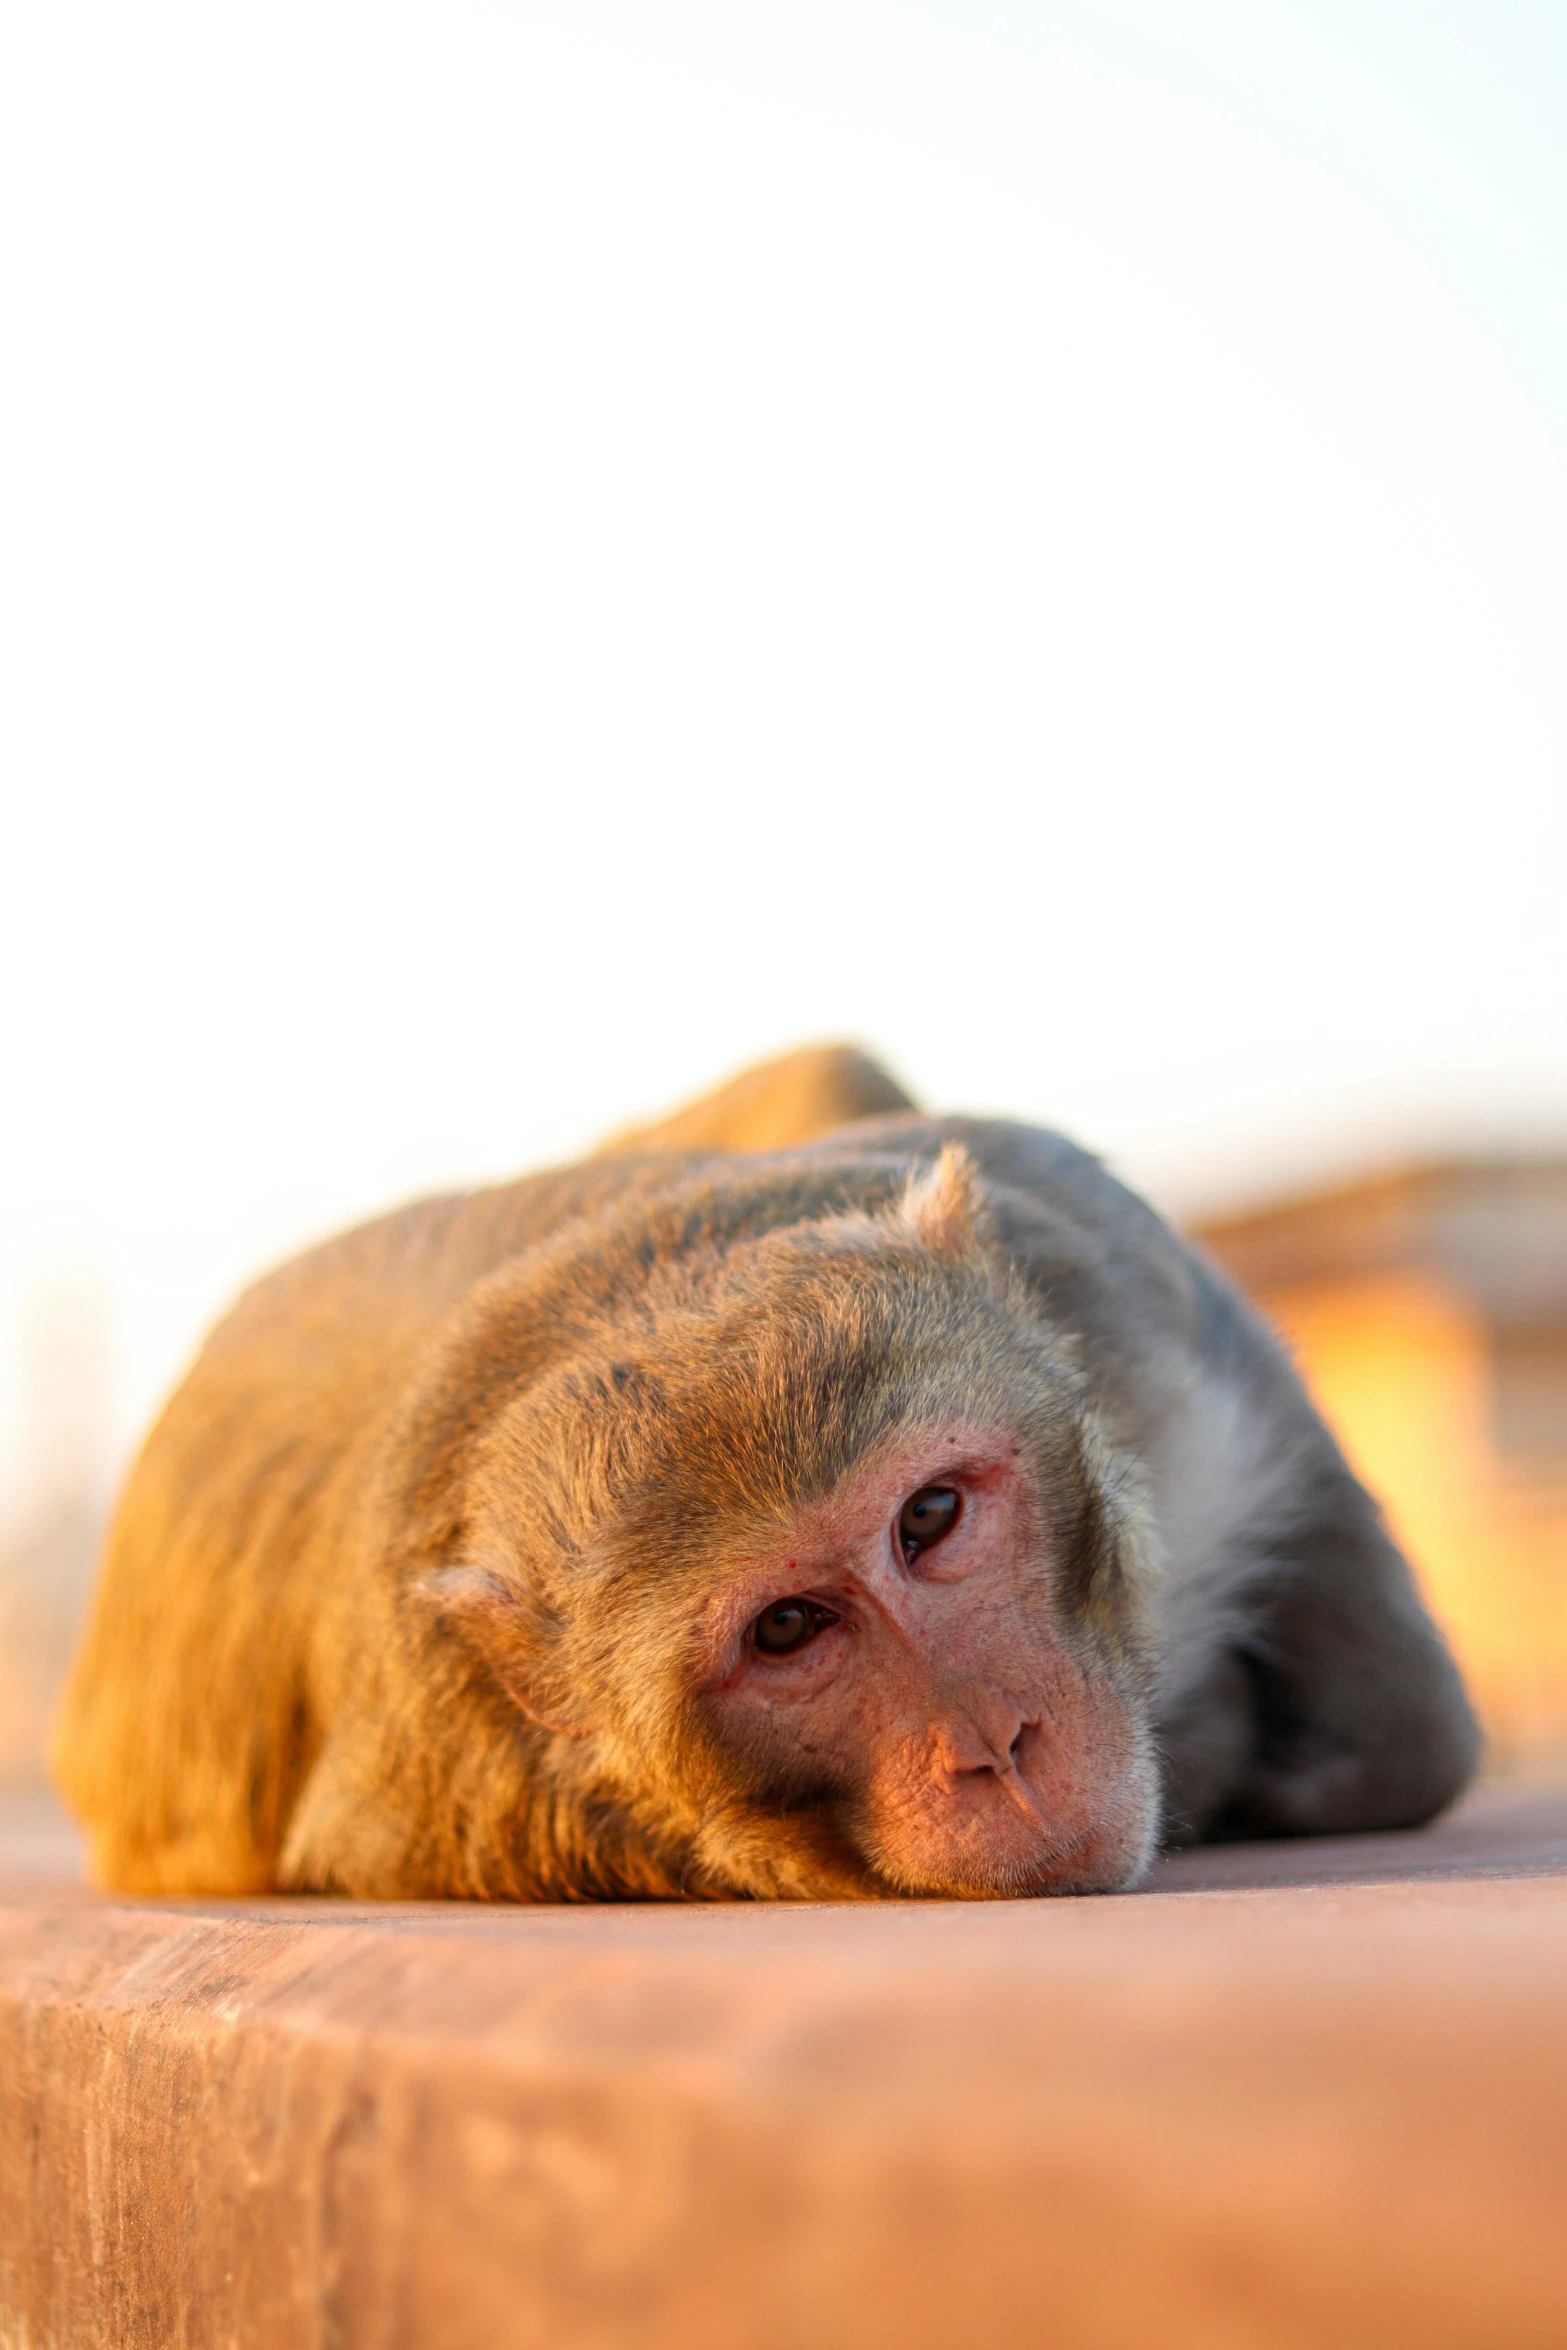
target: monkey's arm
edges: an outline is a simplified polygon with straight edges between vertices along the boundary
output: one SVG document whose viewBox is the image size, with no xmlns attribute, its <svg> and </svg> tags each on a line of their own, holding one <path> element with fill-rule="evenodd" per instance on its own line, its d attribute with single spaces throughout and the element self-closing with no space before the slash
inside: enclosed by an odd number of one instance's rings
<svg viewBox="0 0 1567 2350">
<path fill-rule="evenodd" d="M 731 1151 L 764 1152 L 801 1146 L 854 1121 L 913 1109 L 912 1100 L 882 1066 L 857 1047 L 839 1044 L 809 1047 L 749 1069 L 719 1088 L 652 1125 L 620 1131 L 600 1147 L 599 1157 L 665 1152 Z"/>
<path fill-rule="evenodd" d="M 1354 1475 L 1279 1344 L 1219 1273 L 1194 1258 L 1202 1310 L 1200 1379 L 1176 1435 L 1181 1457 L 1166 1459 L 1172 1542 L 1164 1616 L 1161 1721 L 1173 1836 L 1331 1833 L 1419 1825 L 1454 1799 L 1475 1770 L 1481 1738 L 1457 1668 L 1375 1503 Z"/>
</svg>

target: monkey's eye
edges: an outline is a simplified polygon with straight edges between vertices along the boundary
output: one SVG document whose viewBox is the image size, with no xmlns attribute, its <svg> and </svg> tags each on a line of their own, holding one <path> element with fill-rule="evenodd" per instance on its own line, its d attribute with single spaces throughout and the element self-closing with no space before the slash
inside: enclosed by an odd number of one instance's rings
<svg viewBox="0 0 1567 2350">
<path fill-rule="evenodd" d="M 757 1650 L 766 1655 L 787 1655 L 800 1650 L 837 1619 L 830 1611 L 802 1597 L 792 1596 L 775 1603 L 762 1612 L 751 1627 L 751 1637 Z"/>
<path fill-rule="evenodd" d="M 911 1561 L 921 1551 L 940 1541 L 956 1523 L 961 1509 L 961 1497 L 953 1488 L 931 1484 L 919 1490 L 905 1502 L 900 1513 L 898 1529 L 906 1559 Z"/>
</svg>

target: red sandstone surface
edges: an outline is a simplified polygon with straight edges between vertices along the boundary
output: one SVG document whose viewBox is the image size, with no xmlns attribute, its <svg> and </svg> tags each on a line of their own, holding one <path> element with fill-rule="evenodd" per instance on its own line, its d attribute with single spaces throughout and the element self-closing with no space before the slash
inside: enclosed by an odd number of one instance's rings
<svg viewBox="0 0 1567 2350">
<path fill-rule="evenodd" d="M 9 2350 L 203 2350 L 225 2344 L 296 2350 L 730 2350 L 944 2350 L 994 2342 L 1148 2350 L 1562 2350 L 1567 2343 L 1567 1788 L 1482 1788 L 1449 1821 L 1415 1836 L 1217 1849 L 1171 1858 L 1137 1896 L 998 1904 L 520 1910 L 306 1901 L 150 1902 L 84 1893 L 69 1840 L 45 1812 L 0 1813 L 0 2341 Z"/>
</svg>

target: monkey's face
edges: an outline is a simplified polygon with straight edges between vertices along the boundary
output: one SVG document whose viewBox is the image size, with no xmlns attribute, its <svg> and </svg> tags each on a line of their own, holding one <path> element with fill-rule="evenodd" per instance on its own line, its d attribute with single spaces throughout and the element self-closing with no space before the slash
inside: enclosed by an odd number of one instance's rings
<svg viewBox="0 0 1567 2350">
<path fill-rule="evenodd" d="M 971 1166 L 950 1152 L 879 1214 L 810 1217 L 720 1246 L 702 1240 L 705 1197 L 662 1257 L 638 1225 L 624 1292 L 577 1322 L 555 1309 L 574 1343 L 498 1414 L 469 1476 L 459 1558 L 424 1586 L 485 1660 L 500 1695 L 556 1738 L 546 1757 L 555 1817 L 575 1819 L 573 1851 L 602 1848 L 608 1819 L 642 1858 L 588 1884 L 764 1896 L 983 1895 L 1117 1888 L 1136 1877 L 1156 1840 L 1158 1795 L 1137 1629 L 1146 1583 L 1135 1476 L 1098 1427 L 1081 1366 L 985 1243 Z M 486 1360 L 504 1361 L 505 1320 Z"/>
<path fill-rule="evenodd" d="M 1003 1430 L 960 1424 L 904 1432 L 793 1520 L 783 1541 L 736 1574 L 707 1615 L 698 1704 L 751 1790 L 757 1816 L 813 1805 L 828 1812 L 885 1891 L 981 1895 L 1112 1889 L 1134 1880 L 1157 1837 L 1157 1773 L 1134 1693 L 1101 1644 L 1060 1605 L 1061 1567 L 1021 1443 Z"/>
</svg>

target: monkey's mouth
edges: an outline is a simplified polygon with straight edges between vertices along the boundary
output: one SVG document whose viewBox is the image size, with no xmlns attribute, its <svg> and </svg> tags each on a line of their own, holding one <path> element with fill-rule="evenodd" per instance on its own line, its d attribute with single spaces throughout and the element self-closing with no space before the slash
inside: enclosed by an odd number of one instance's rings
<svg viewBox="0 0 1567 2350">
<path fill-rule="evenodd" d="M 962 1864 L 947 1867 L 910 1865 L 909 1860 L 882 1856 L 877 1867 L 890 1896 L 965 1900 L 1018 1898 L 1127 1891 L 1145 1871 L 1156 1840 L 1152 1833 L 1117 1834 L 1096 1821 L 1040 1851 L 1023 1857 L 1000 1850 L 966 1856 Z"/>
<path fill-rule="evenodd" d="M 862 1848 L 891 1895 L 968 1899 L 1125 1891 L 1140 1879 L 1157 1849 L 1160 1819 L 1158 1768 L 1140 1740 L 1118 1772 L 1090 1775 L 1089 1783 L 1063 1788 L 1031 1781 L 1023 1769 L 1007 1774 L 982 1794 L 975 1789 L 961 1805 L 939 1799 L 862 1826 Z"/>
</svg>

